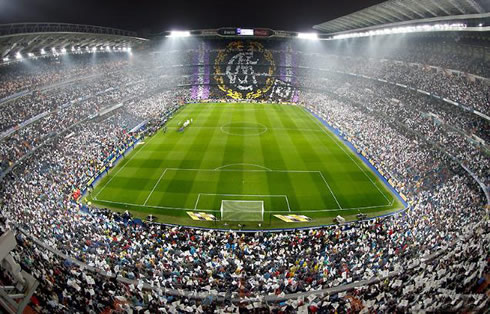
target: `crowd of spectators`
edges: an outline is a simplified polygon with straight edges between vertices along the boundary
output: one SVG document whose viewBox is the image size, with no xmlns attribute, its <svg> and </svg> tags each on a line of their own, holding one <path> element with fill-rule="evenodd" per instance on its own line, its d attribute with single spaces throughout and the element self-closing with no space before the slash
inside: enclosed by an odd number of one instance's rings
<svg viewBox="0 0 490 314">
<path fill-rule="evenodd" d="M 7 130 L 11 131 L 0 139 L 2 143 L 0 147 L 0 173 L 8 169 L 16 161 L 43 143 L 49 138 L 63 130 L 105 109 L 118 104 L 128 102 L 135 98 L 156 90 L 175 87 L 178 78 L 165 78 L 161 73 L 132 68 L 119 68 L 118 71 L 100 74 L 95 78 L 86 79 L 44 91 L 37 91 L 32 94 L 21 97 L 2 105 L 2 110 L 0 114 L 1 130 Z M 24 124 L 19 126 L 19 122 Z"/>
<path fill-rule="evenodd" d="M 323 88 L 340 97 L 365 105 L 371 110 L 376 110 L 407 126 L 410 130 L 418 132 L 426 139 L 434 143 L 438 144 L 472 170 L 484 183 L 489 184 L 490 164 L 488 157 L 489 149 L 487 145 L 476 141 L 470 134 L 476 134 L 487 142 L 490 140 L 488 132 L 490 128 L 490 121 L 468 112 L 460 108 L 448 105 L 443 102 L 398 86 L 362 79 L 355 79 L 338 76 L 333 83 L 324 83 Z"/>
<path fill-rule="evenodd" d="M 94 96 L 60 109 L 55 105 L 48 107 L 49 115 L 13 133 L 2 141 L 2 160 L 9 160 L 9 165 L 23 155 L 27 157 L 1 182 L 2 228 L 20 228 L 25 231 L 16 233 L 19 245 L 14 254 L 19 264 L 39 280 L 40 285 L 30 305 L 39 312 L 60 313 L 72 310 L 100 312 L 110 309 L 144 311 L 196 312 L 233 311 L 353 311 L 479 311 L 490 303 L 480 289 L 488 280 L 488 260 L 489 228 L 484 207 L 486 200 L 481 188 L 460 164 L 465 164 L 482 181 L 488 183 L 488 159 L 461 135 L 422 113 L 431 112 L 466 131 L 473 125 L 472 117 L 431 100 L 392 86 L 338 76 L 308 84 L 324 91 L 304 91 L 300 93 L 300 103 L 339 130 L 364 152 L 410 201 L 410 208 L 405 212 L 382 218 L 308 230 L 245 233 L 195 229 L 150 223 L 138 223 L 129 216 L 80 204 L 72 200 L 72 191 L 81 188 L 104 166 L 108 156 L 124 149 L 140 135 L 130 130 L 144 121 L 160 121 L 190 97 L 186 89 L 167 89 L 182 82 L 180 78 L 163 77 L 157 72 L 139 77 L 124 73 L 113 78 L 107 92 L 98 94 L 97 84 L 87 83 Z M 352 290 L 328 293 L 312 293 L 319 289 L 331 289 L 357 282 L 366 282 Z M 271 295 L 281 297 L 300 292 L 309 292 L 287 301 L 265 303 L 264 296 Z M 65 258 L 37 245 L 31 236 L 69 257 Z M 190 297 L 193 292 L 204 292 L 210 296 L 199 300 Z M 97 273 L 78 265 L 75 260 L 106 274 Z M 135 282 L 124 283 L 105 275 L 122 277 Z M 103 110 L 119 103 L 124 106 L 108 112 Z M 181 291 L 179 296 L 173 296 L 167 289 Z M 238 297 L 244 302 L 230 302 Z M 43 141 L 48 134 L 54 139 Z M 381 277 L 379 282 L 369 282 Z"/>
<path fill-rule="evenodd" d="M 96 59 L 90 54 L 73 54 L 69 56 L 64 55 L 54 58 L 41 58 L 32 62 L 18 62 L 11 65 L 0 67 L 0 100 L 4 99 L 21 92 L 30 91 L 43 86 L 61 82 L 103 72 L 108 72 L 128 64 L 128 56 L 126 53 L 122 54 L 103 54 L 96 55 Z"/>
<path fill-rule="evenodd" d="M 338 71 L 349 73 L 354 73 L 405 85 L 428 92 L 434 95 L 445 98 L 488 115 L 490 114 L 490 84 L 488 80 L 476 79 L 464 74 L 452 72 L 445 69 L 430 67 L 430 64 L 411 64 L 404 62 L 384 59 L 384 60 L 369 58 L 361 56 L 351 57 L 333 55 L 323 56 L 315 56 L 307 55 L 303 57 L 305 66 L 314 69 L 320 69 Z M 318 72 L 317 75 L 322 76 Z"/>
</svg>

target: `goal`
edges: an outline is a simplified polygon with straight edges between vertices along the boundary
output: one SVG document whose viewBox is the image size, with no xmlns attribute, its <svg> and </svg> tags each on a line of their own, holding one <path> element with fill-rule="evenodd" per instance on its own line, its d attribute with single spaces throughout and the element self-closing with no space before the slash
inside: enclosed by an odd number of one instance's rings
<svg viewBox="0 0 490 314">
<path fill-rule="evenodd" d="M 234 200 L 222 200 L 220 211 L 221 213 L 221 221 L 245 221 L 256 222 L 263 221 L 264 211 L 264 201 Z"/>
</svg>

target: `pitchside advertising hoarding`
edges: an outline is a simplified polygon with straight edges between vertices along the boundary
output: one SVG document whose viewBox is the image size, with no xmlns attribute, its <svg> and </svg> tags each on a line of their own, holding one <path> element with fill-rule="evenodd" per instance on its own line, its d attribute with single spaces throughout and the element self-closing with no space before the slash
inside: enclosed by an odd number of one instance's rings
<svg viewBox="0 0 490 314">
<path fill-rule="evenodd" d="M 296 61 L 295 55 L 290 47 L 286 45 L 279 45 L 251 40 L 232 40 L 218 43 L 219 47 L 205 47 L 196 52 L 196 63 L 205 65 L 195 69 L 193 80 L 192 99 L 206 99 L 207 97 L 241 99 L 271 100 L 293 102 L 297 100 L 296 79 L 295 75 Z M 203 82 L 210 82 L 209 86 L 203 86 Z M 244 29 L 239 29 L 242 34 Z M 204 51 L 210 51 L 207 55 Z M 250 32 L 246 29 L 245 34 Z M 245 37 L 252 35 L 241 35 Z"/>
</svg>

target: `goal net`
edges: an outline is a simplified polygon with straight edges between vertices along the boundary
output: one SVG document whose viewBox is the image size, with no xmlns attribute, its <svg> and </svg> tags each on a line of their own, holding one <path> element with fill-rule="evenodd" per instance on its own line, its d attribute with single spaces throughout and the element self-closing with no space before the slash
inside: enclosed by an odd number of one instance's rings
<svg viewBox="0 0 490 314">
<path fill-rule="evenodd" d="M 264 209 L 263 201 L 257 201 L 235 200 L 222 200 L 220 211 L 221 213 L 221 221 L 252 221 L 254 222 L 263 221 Z"/>
</svg>

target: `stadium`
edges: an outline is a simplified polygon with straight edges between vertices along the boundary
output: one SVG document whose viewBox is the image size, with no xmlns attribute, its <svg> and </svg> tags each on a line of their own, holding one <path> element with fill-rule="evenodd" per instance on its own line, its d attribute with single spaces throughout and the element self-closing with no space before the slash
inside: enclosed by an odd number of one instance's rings
<svg viewBox="0 0 490 314">
<path fill-rule="evenodd" d="M 134 32 L 111 27 L 69 23 L 0 23 L 0 309 L 6 313 L 338 313 L 458 312 L 487 313 L 490 306 L 489 271 L 490 233 L 490 2 L 483 0 L 388 0 L 311 25 L 309 33 L 262 27 L 224 27 Z"/>
</svg>

